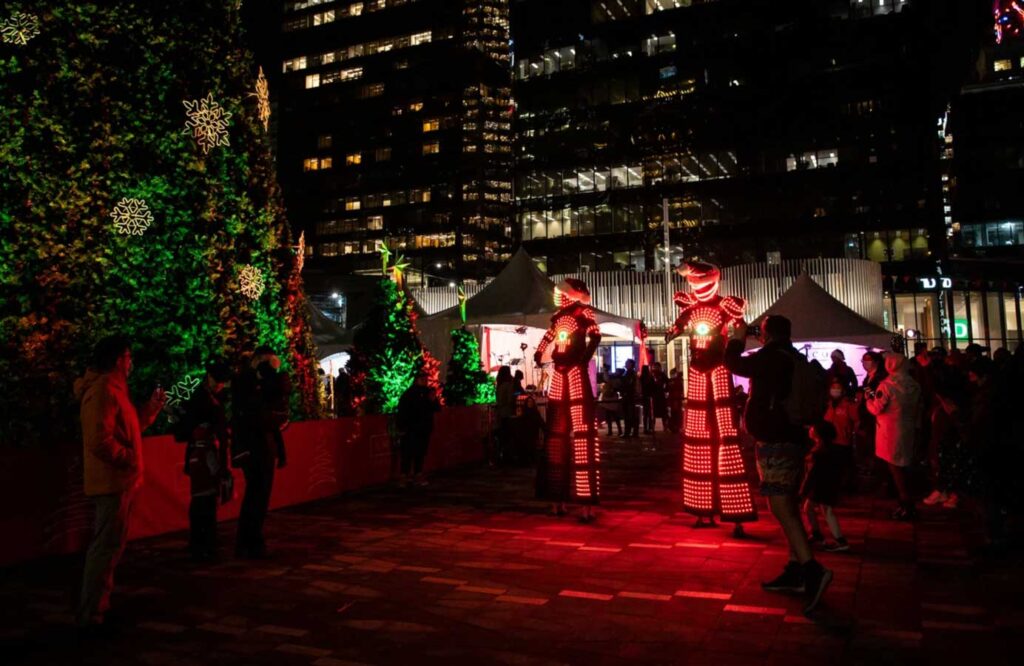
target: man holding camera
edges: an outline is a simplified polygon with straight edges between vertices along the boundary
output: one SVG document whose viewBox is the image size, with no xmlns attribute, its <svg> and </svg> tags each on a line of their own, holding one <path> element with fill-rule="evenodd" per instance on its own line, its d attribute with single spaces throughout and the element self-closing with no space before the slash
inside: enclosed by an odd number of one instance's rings
<svg viewBox="0 0 1024 666">
<path fill-rule="evenodd" d="M 757 441 L 757 461 L 761 482 L 761 494 L 767 496 L 772 513 L 779 523 L 790 546 L 790 560 L 781 575 L 761 585 L 765 590 L 804 593 L 808 599 L 804 613 L 810 613 L 817 605 L 834 575 L 814 559 L 810 544 L 800 516 L 798 495 L 808 444 L 808 435 L 800 423 L 794 422 L 786 403 L 794 391 L 794 378 L 798 363 L 808 363 L 791 344 L 791 322 L 785 317 L 770 314 L 764 321 L 759 337 L 763 346 L 751 355 L 743 357 L 747 327 L 743 322 L 737 326 L 725 352 L 725 366 L 733 375 L 750 378 L 750 392 L 745 413 L 746 428 Z"/>
</svg>

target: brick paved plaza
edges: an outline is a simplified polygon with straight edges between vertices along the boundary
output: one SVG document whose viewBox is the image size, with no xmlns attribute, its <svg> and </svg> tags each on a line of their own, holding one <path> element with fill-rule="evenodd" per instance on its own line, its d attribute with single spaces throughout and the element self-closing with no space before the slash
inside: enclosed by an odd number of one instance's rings
<svg viewBox="0 0 1024 666">
<path fill-rule="evenodd" d="M 582 526 L 571 518 L 551 519 L 533 498 L 533 470 L 473 468 L 437 478 L 424 490 L 384 488 L 272 514 L 268 522 L 273 559 L 254 563 L 225 558 L 219 565 L 193 565 L 186 555 L 184 534 L 131 543 L 119 572 L 109 635 L 82 640 L 71 624 L 70 608 L 81 564 L 79 557 L 37 563 L 1 572 L 3 663 L 174 664 L 610 664 L 619 663 L 802 664 L 1009 663 L 1024 645 L 1019 561 L 988 562 L 973 556 L 980 541 L 968 511 L 926 510 L 917 524 L 891 522 L 888 500 L 860 498 L 845 505 L 839 515 L 854 547 L 850 553 L 820 556 L 837 574 L 823 606 L 811 619 L 800 615 L 801 600 L 761 591 L 758 581 L 777 573 L 786 558 L 782 536 L 766 514 L 737 542 L 727 529 L 693 530 L 691 517 L 678 512 L 678 454 L 666 436 L 652 451 L 620 440 L 605 441 L 605 501 L 597 524 Z M 221 525 L 223 544 L 232 543 L 235 524 Z"/>
</svg>

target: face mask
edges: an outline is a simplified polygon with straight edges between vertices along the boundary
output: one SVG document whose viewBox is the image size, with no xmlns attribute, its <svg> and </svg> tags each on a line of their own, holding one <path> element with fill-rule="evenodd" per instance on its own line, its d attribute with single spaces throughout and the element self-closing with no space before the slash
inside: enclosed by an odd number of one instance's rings
<svg viewBox="0 0 1024 666">
<path fill-rule="evenodd" d="M 837 398 L 842 397 L 843 393 L 841 389 L 832 389 L 831 391 L 830 389 L 830 394 L 833 398 Z"/>
</svg>

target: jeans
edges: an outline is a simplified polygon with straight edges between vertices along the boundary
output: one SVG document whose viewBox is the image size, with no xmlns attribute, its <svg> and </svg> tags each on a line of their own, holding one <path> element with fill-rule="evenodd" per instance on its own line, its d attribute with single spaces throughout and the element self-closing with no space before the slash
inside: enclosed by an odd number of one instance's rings
<svg viewBox="0 0 1024 666">
<path fill-rule="evenodd" d="M 276 462 L 272 459 L 264 459 L 260 457 L 248 461 L 243 470 L 246 481 L 245 492 L 239 515 L 237 543 L 237 549 L 244 555 L 261 555 L 265 550 L 265 543 L 263 535 L 263 527 L 269 508 Z"/>
<path fill-rule="evenodd" d="M 218 494 L 212 494 L 192 497 L 189 508 L 190 530 L 190 548 L 192 555 L 201 557 L 214 554 L 216 550 L 217 534 L 217 512 Z"/>
<path fill-rule="evenodd" d="M 130 515 L 135 497 L 133 491 L 97 496 L 93 498 L 96 512 L 95 517 L 94 533 L 86 555 L 79 606 L 77 610 L 77 623 L 84 626 L 101 619 L 109 607 L 109 600 L 114 584 L 114 571 L 126 545 L 128 535 Z"/>
<path fill-rule="evenodd" d="M 402 436 L 400 445 L 401 463 L 401 471 L 404 475 L 421 473 L 431 433 L 421 433 L 409 432 Z M 499 442 L 499 449 L 507 447 L 507 427 L 502 427 Z"/>
</svg>

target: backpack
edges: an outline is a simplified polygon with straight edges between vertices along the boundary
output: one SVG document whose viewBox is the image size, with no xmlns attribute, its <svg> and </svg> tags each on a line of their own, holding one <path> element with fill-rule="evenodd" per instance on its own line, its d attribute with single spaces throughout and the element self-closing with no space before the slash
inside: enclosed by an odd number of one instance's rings
<svg viewBox="0 0 1024 666">
<path fill-rule="evenodd" d="M 802 354 L 788 354 L 793 364 L 791 388 L 787 396 L 781 401 L 790 422 L 795 425 L 810 425 L 821 419 L 827 410 L 828 404 L 828 395 L 826 383 L 826 374 L 819 364 L 812 364 Z"/>
</svg>

